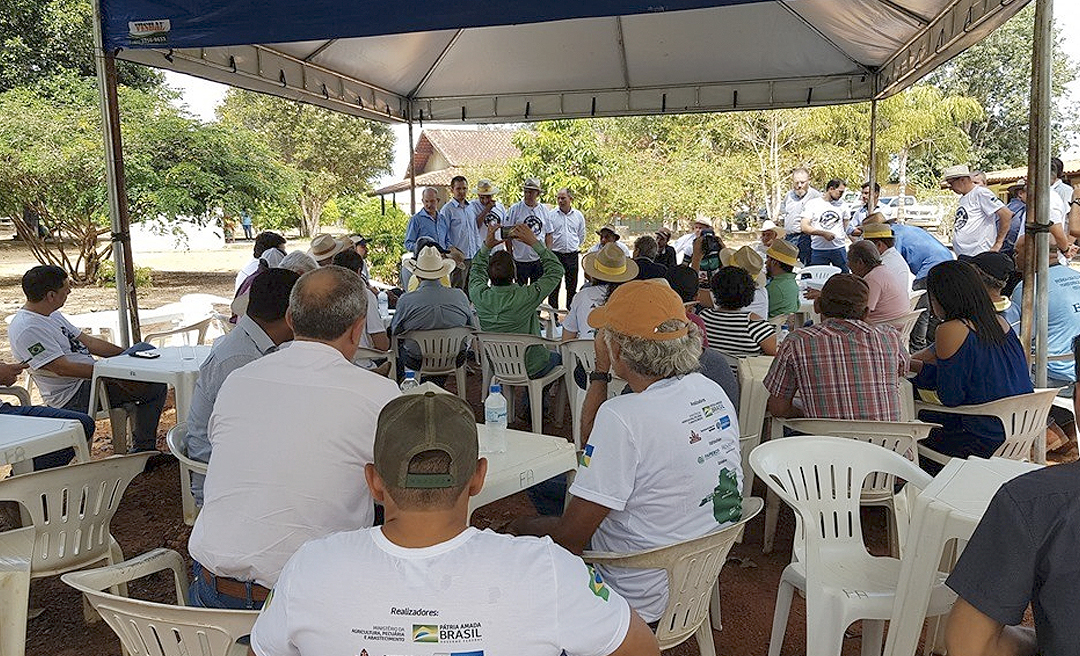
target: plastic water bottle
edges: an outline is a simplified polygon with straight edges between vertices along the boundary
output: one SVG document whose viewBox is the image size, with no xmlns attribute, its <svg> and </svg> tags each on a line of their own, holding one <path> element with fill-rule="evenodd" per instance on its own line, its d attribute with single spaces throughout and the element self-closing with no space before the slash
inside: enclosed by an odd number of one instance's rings
<svg viewBox="0 0 1080 656">
<path fill-rule="evenodd" d="M 778 343 L 782 342 L 788 338 L 790 332 L 789 328 L 785 325 L 783 325 L 779 336 Z"/>
<path fill-rule="evenodd" d="M 414 371 L 406 369 L 403 381 L 400 385 L 400 389 L 402 393 L 409 393 L 416 389 L 419 385 Z"/>
<path fill-rule="evenodd" d="M 385 317 L 389 314 L 388 296 L 387 292 L 384 290 L 379 292 L 378 297 L 377 295 L 379 312 L 380 316 Z"/>
<path fill-rule="evenodd" d="M 490 392 L 484 403 L 486 432 L 488 438 L 486 444 L 482 444 L 481 451 L 496 453 L 501 453 L 507 451 L 507 440 L 506 436 L 507 422 L 507 402 L 501 391 L 501 384 L 495 383 L 490 386 Z"/>
</svg>

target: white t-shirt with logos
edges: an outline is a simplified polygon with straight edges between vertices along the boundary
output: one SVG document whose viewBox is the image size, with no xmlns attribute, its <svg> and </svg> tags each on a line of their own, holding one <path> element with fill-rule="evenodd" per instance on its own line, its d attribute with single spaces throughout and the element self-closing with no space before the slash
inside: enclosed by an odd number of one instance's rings
<svg viewBox="0 0 1080 656">
<path fill-rule="evenodd" d="M 405 548 L 391 542 L 377 528 L 341 533 L 306 543 L 286 564 L 271 597 L 266 602 L 251 634 L 251 645 L 257 656 L 344 656 L 396 654 L 431 656 L 435 654 L 541 656 L 557 656 L 564 651 L 571 656 L 606 656 L 619 647 L 629 630 L 630 612 L 626 601 L 608 587 L 585 563 L 546 538 L 517 538 L 469 528 L 448 541 L 426 548 Z"/>
<path fill-rule="evenodd" d="M 828 250 L 840 248 L 844 248 L 847 242 L 845 225 L 848 219 L 848 211 L 842 200 L 830 201 L 823 197 L 817 197 L 806 202 L 803 209 L 802 217 L 810 220 L 812 229 L 831 232 L 834 236 L 834 240 L 827 240 L 823 237 L 816 235 L 811 236 L 811 248 L 817 250 Z"/>
<path fill-rule="evenodd" d="M 738 420 L 734 406 L 720 386 L 699 373 L 658 381 L 643 392 L 618 396 L 602 403 L 569 493 L 611 509 L 592 536 L 591 549 L 622 553 L 652 548 L 706 535 L 740 518 L 742 479 Z M 601 571 L 610 586 L 622 595 L 647 623 L 659 619 L 668 601 L 666 573 L 662 570 L 603 567 Z"/>
<path fill-rule="evenodd" d="M 7 328 L 13 356 L 20 362 L 28 362 L 31 371 L 35 372 L 34 381 L 39 387 L 44 402 L 51 407 L 63 407 L 73 398 L 84 379 L 59 376 L 46 371 L 40 372 L 41 368 L 61 357 L 67 357 L 73 362 L 93 365 L 95 360 L 86 346 L 79 341 L 81 331 L 68 321 L 59 310 L 46 316 L 20 307 Z"/>
<path fill-rule="evenodd" d="M 1058 194 L 1051 192 L 1048 196 L 1049 204 L 1049 223 L 1051 226 L 1055 224 L 1061 225 L 1065 235 L 1068 239 L 1069 233 L 1069 228 L 1068 219 L 1069 207 L 1067 203 L 1063 202 Z M 1058 251 L 1058 257 L 1059 263 L 1068 267 L 1068 260 L 1062 252 Z M 1021 222 L 1018 235 L 1022 235 L 1026 234 L 1026 226 L 1027 220 Z"/>
<path fill-rule="evenodd" d="M 504 232 L 514 225 L 523 224 L 528 226 L 541 244 L 545 244 L 545 235 L 552 231 L 547 216 L 547 210 L 543 203 L 539 203 L 534 207 L 527 206 L 523 201 L 519 201 L 510 207 L 503 222 Z M 513 256 L 515 261 L 528 262 L 539 260 L 539 254 L 530 246 L 519 240 L 513 240 Z"/>
<path fill-rule="evenodd" d="M 995 213 L 1003 207 L 1004 203 L 989 189 L 980 185 L 975 185 L 972 190 L 961 196 L 955 218 L 953 241 L 953 249 L 956 254 L 973 256 L 991 250 L 998 236 L 998 218 Z"/>
</svg>

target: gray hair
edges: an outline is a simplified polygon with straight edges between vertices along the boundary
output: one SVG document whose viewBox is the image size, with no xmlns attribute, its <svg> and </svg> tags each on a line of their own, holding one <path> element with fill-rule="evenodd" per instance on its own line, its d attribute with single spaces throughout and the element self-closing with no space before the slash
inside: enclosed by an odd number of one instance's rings
<svg viewBox="0 0 1080 656">
<path fill-rule="evenodd" d="M 637 238 L 634 243 L 634 247 L 633 251 L 635 257 L 643 257 L 653 261 L 658 253 L 658 245 L 655 238 L 649 235 L 645 235 Z"/>
<path fill-rule="evenodd" d="M 572 200 L 574 198 L 574 194 L 572 190 L 568 187 L 563 187 L 557 190 L 557 194 L 565 192 Z"/>
<path fill-rule="evenodd" d="M 367 315 L 367 302 L 364 283 L 358 274 L 342 267 L 332 265 L 303 274 L 293 288 L 289 300 L 289 310 L 295 335 L 317 340 L 332 341 L 342 336 L 359 320 Z"/>
<path fill-rule="evenodd" d="M 285 256 L 276 267 L 278 268 L 289 269 L 301 275 L 315 270 L 319 268 L 318 263 L 312 256 L 305 252 L 300 250 L 294 250 Z"/>
<path fill-rule="evenodd" d="M 694 323 L 672 319 L 664 322 L 657 329 L 657 333 L 674 332 L 686 327 L 688 331 L 686 336 L 668 340 L 651 340 L 622 334 L 606 328 L 600 330 L 610 350 L 616 342 L 620 348 L 620 359 L 636 374 L 652 378 L 669 378 L 699 371 L 699 361 L 702 351 L 702 335 L 700 330 Z"/>
<path fill-rule="evenodd" d="M 849 259 L 856 260 L 868 268 L 872 269 L 882 263 L 878 250 L 876 245 L 867 240 L 861 240 L 849 247 L 848 253 Z"/>
</svg>

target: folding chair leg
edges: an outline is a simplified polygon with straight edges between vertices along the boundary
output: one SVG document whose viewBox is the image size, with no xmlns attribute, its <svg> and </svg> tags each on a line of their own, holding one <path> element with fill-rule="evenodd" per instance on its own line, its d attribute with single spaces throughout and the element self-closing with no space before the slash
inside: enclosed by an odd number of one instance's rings
<svg viewBox="0 0 1080 656">
<path fill-rule="evenodd" d="M 791 583 L 781 580 L 778 590 L 768 651 L 768 656 L 779 656 L 786 632 L 789 614 L 795 588 Z"/>
<path fill-rule="evenodd" d="M 536 382 L 530 381 L 527 387 L 529 396 L 531 421 L 531 431 L 537 433 L 543 434 L 543 409 L 544 391 L 540 383 Z"/>
<path fill-rule="evenodd" d="M 718 579 L 715 586 L 713 586 L 710 596 L 710 625 L 715 631 L 723 631 L 722 623 L 720 600 L 720 585 Z"/>
<path fill-rule="evenodd" d="M 695 632 L 695 637 L 698 644 L 700 656 L 716 656 L 716 651 L 712 632 L 712 628 L 709 621 L 703 621 Z"/>
</svg>

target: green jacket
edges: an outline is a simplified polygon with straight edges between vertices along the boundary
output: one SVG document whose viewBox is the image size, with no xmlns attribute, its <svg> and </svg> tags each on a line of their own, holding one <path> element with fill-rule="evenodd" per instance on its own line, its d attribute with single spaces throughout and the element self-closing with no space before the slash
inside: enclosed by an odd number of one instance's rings
<svg viewBox="0 0 1080 656">
<path fill-rule="evenodd" d="M 800 308 L 800 301 L 798 284 L 794 273 L 783 273 L 771 278 L 766 287 L 768 292 L 769 302 L 768 314 L 770 318 L 781 315 L 798 312 Z"/>
<path fill-rule="evenodd" d="M 485 243 L 472 260 L 469 278 L 469 296 L 475 307 L 482 330 L 490 332 L 537 335 L 542 334 L 537 309 L 558 285 L 564 274 L 564 268 L 556 256 L 542 244 L 538 243 L 533 247 L 539 256 L 542 267 L 542 277 L 531 285 L 523 286 L 514 283 L 498 286 L 488 284 L 488 266 L 490 250 Z M 526 351 L 526 368 L 531 376 L 545 368 L 549 361 L 548 349 L 537 345 Z"/>
</svg>

